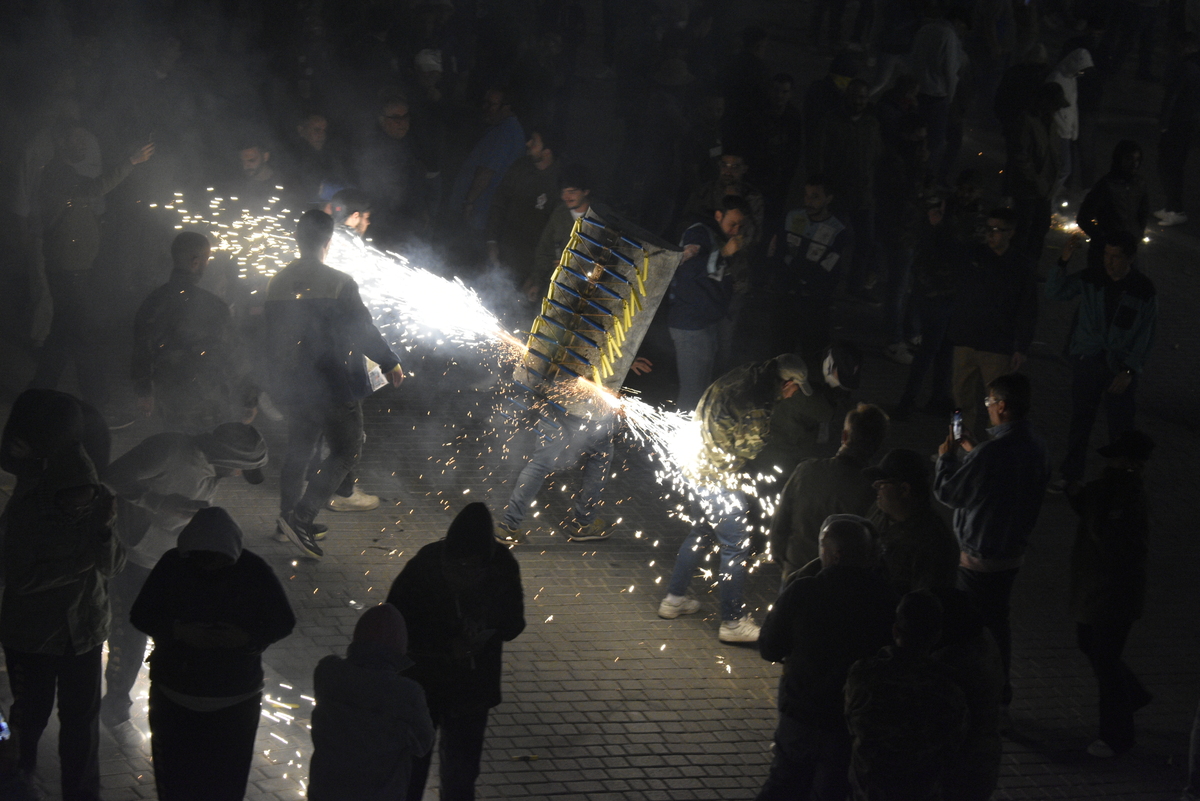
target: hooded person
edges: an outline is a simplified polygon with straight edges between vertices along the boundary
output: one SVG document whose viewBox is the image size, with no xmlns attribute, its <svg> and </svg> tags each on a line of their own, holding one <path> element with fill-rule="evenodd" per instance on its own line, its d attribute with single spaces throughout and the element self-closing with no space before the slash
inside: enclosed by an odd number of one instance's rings
<svg viewBox="0 0 1200 801">
<path fill-rule="evenodd" d="M 20 497 L 31 488 L 47 466 L 49 457 L 73 442 L 79 442 L 95 469 L 101 473 L 108 465 L 111 448 L 111 435 L 103 417 L 95 407 L 66 393 L 50 389 L 26 389 L 14 400 L 0 439 L 0 468 L 14 475 L 17 479 L 12 498 Z"/>
<path fill-rule="evenodd" d="M 112 534 L 113 498 L 98 481 L 93 464 L 78 442 L 72 441 L 45 457 L 43 469 L 7 507 L 6 532 L 2 556 L 4 591 L 0 612 L 0 633 L 13 697 L 12 726 L 19 743 L 18 767 L 28 775 L 37 770 L 38 744 L 57 700 L 60 725 L 59 742 L 63 799 L 94 801 L 99 798 L 98 726 L 97 722 L 102 650 L 110 625 L 108 582 L 122 567 L 124 556 L 118 539 Z"/>
<path fill-rule="evenodd" d="M 483 503 L 471 503 L 458 514 L 443 539 L 422 547 L 394 580 L 386 601 L 396 607 L 407 621 L 411 657 L 414 663 L 408 674 L 423 687 L 435 729 L 440 729 L 440 786 L 443 799 L 473 799 L 489 710 L 501 702 L 502 643 L 515 639 L 525 628 L 523 597 L 519 566 L 509 549 L 495 542 L 492 516 Z M 427 754 L 415 761 L 406 798 L 422 798 L 432 756 Z"/>
<path fill-rule="evenodd" d="M 177 547 L 166 552 L 154 567 L 129 612 L 132 625 L 155 640 L 150 659 L 149 717 L 157 793 L 160 800 L 201 799 L 208 801 L 239 801 L 244 797 L 257 730 L 263 686 L 262 651 L 291 633 L 296 621 L 278 578 L 263 558 L 243 548 L 242 530 L 222 507 L 200 508 L 179 534 Z"/>
<path fill-rule="evenodd" d="M 1077 216 L 1078 226 L 1091 238 L 1087 254 L 1089 267 L 1103 267 L 1105 246 L 1121 233 L 1133 235 L 1140 240 L 1143 236 L 1150 214 L 1150 205 L 1147 182 L 1140 172 L 1143 155 L 1141 146 L 1134 140 L 1121 140 L 1114 146 L 1110 171 L 1098 180 L 1082 201 Z"/>
<path fill-rule="evenodd" d="M 307 795 L 310 801 L 393 801 L 406 797 L 414 758 L 424 757 L 432 748 L 434 731 L 423 689 L 417 682 L 400 674 L 414 663 L 407 655 L 407 628 L 403 617 L 393 605 L 385 603 L 366 610 L 357 623 L 345 658 L 335 655 L 325 656 L 317 665 L 313 677 L 316 705 L 312 715 L 312 737 L 314 746 Z"/>
<path fill-rule="evenodd" d="M 254 427 L 241 423 L 223 423 L 210 432 L 191 436 L 177 432 L 164 432 L 150 436 L 111 463 L 103 475 L 104 484 L 117 496 L 117 533 L 128 553 L 128 565 L 111 583 L 114 624 L 109 639 L 109 657 L 105 670 L 106 690 L 101 709 L 101 720 L 118 742 L 126 746 L 139 745 L 144 738 L 139 729 L 130 722 L 131 692 L 141 666 L 147 637 L 129 623 L 129 610 L 154 566 L 165 553 L 176 546 L 178 536 L 197 511 L 210 506 L 222 478 L 240 476 L 253 485 L 261 483 L 268 456 L 266 442 Z"/>
<path fill-rule="evenodd" d="M 1079 137 L 1078 78 L 1084 71 L 1093 67 L 1093 60 L 1088 50 L 1084 48 L 1076 48 L 1067 54 L 1045 80 L 1061 85 L 1068 104 L 1053 114 L 1052 133 L 1058 138 L 1060 146 L 1060 155 L 1056 185 L 1056 193 L 1062 192 L 1068 179 L 1078 163 L 1078 147 L 1076 143 Z"/>
</svg>

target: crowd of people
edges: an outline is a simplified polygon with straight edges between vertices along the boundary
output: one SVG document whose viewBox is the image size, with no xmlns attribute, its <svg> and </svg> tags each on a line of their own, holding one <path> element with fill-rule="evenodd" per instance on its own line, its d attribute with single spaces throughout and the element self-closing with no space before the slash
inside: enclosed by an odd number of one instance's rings
<svg viewBox="0 0 1200 801">
<path fill-rule="evenodd" d="M 1013 687 L 1009 600 L 1046 492 L 1065 494 L 1080 519 L 1071 561 L 1071 615 L 1099 687 L 1099 732 L 1088 753 L 1112 759 L 1135 746 L 1134 713 L 1153 697 L 1121 659 L 1145 592 L 1149 518 L 1141 475 L 1155 443 L 1137 428 L 1136 390 L 1154 348 L 1158 300 L 1140 248 L 1146 227 L 1187 223 L 1184 165 L 1200 113 L 1200 9 L 1191 1 L 862 0 L 847 40 L 841 0 L 814 0 L 807 35 L 837 44 L 826 74 L 809 83 L 770 67 L 771 34 L 760 24 L 729 30 L 733 4 L 718 2 L 499 3 L 434 0 L 342 10 L 317 2 L 264 1 L 238 4 L 26 4 L 6 11 L 4 72 L 45 64 L 7 99 L 4 333 L 36 362 L 4 428 L 0 467 L 17 478 L 4 514 L 1 633 L 12 695 L 10 742 L 0 741 L 0 791 L 32 798 L 39 740 L 57 700 L 64 800 L 99 800 L 99 725 L 127 747 L 141 743 L 130 698 L 150 638 L 150 741 L 160 799 L 236 799 L 244 796 L 262 696 L 262 652 L 297 623 L 272 567 L 244 545 L 240 524 L 213 502 L 223 478 L 262 483 L 269 456 L 256 416 L 287 421 L 275 536 L 317 560 L 330 529 L 318 515 L 378 507 L 356 478 L 364 442 L 363 399 L 406 374 L 354 279 L 325 263 L 335 235 L 436 255 L 437 269 L 486 288 L 499 313 L 531 319 L 580 216 L 616 214 L 679 251 L 678 266 L 633 372 L 675 363 L 674 403 L 699 423 L 701 454 L 688 468 L 694 525 L 679 548 L 658 616 L 674 620 L 704 607 L 688 590 L 715 544 L 720 642 L 758 644 L 764 659 L 783 662 L 773 762 L 759 798 L 991 798 Z M 386 602 L 363 613 L 348 651 L 316 665 L 309 798 L 421 798 L 437 739 L 443 798 L 472 799 L 490 709 L 499 704 L 502 648 L 525 628 L 518 549 L 532 534 L 522 523 L 548 475 L 586 461 L 568 537 L 603 541 L 614 529 L 599 514 L 621 419 L 565 409 L 566 426 L 546 424 L 496 524 L 483 503 L 465 507 L 442 539 L 419 550 L 396 577 Z M 212 186 L 228 209 L 289 209 L 299 256 L 267 279 L 240 276 L 207 235 L 150 208 L 171 198 L 204 198 Z M 1043 301 L 1078 303 L 1064 353 L 1072 374 L 1067 451 L 1056 464 L 1028 418 L 1038 395 L 1023 370 Z M 1135 48 L 1137 79 L 1165 84 L 1156 157 L 1165 198 L 1155 214 L 1138 141 L 1120 140 L 1103 175 L 1096 118 Z M 901 395 L 855 403 L 867 348 L 909 368 Z M 781 566 L 780 596 L 761 625 L 747 613 L 743 587 L 757 554 Z M 994 183 L 960 157 L 968 118 L 1001 134 L 1001 182 Z M 950 423 L 935 457 L 884 444 L 921 407 Z M 112 459 L 110 430 L 145 415 L 163 429 Z M 1086 480 L 1092 429 L 1103 405 L 1108 433 L 1102 477 Z M 836 333 L 848 307 L 878 323 L 849 341 Z M 113 354 L 125 355 L 133 403 L 111 385 Z M 1056 261 L 1044 252 L 1053 223 L 1073 231 Z M 595 85 L 615 86 L 612 119 L 599 121 Z M 612 160 L 591 151 L 608 134 Z M 77 392 L 60 391 L 73 364 Z"/>
</svg>

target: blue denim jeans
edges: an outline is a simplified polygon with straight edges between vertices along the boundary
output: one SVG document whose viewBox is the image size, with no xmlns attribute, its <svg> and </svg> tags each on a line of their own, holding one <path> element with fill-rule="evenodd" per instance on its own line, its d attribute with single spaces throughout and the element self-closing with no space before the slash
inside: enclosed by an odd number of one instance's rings
<svg viewBox="0 0 1200 801">
<path fill-rule="evenodd" d="M 611 463 L 613 452 L 614 419 L 609 417 L 601 420 L 584 421 L 579 418 L 569 418 L 559 429 L 544 420 L 538 422 L 539 441 L 532 456 L 519 475 L 504 511 L 502 523 L 511 528 L 518 526 L 525 517 L 529 507 L 549 475 L 573 465 L 581 458 L 585 460 L 582 485 L 575 497 L 575 520 L 581 526 L 587 526 L 595 516 Z"/>
<path fill-rule="evenodd" d="M 743 493 L 712 488 L 696 491 L 711 509 L 703 514 L 695 503 L 693 516 L 700 520 L 680 547 L 668 587 L 669 594 L 685 596 L 690 583 L 706 554 L 708 544 L 714 537 L 720 545 L 720 561 L 717 575 L 720 592 L 720 609 L 722 622 L 736 620 L 743 616 L 743 592 L 750 549 L 747 513 L 749 508 L 749 500 Z"/>
<path fill-rule="evenodd" d="M 705 328 L 694 330 L 670 328 L 670 334 L 675 346 L 677 366 L 680 386 L 676 401 L 681 410 L 693 410 L 706 389 L 728 364 L 733 325 L 732 319 L 725 318 Z"/>
</svg>

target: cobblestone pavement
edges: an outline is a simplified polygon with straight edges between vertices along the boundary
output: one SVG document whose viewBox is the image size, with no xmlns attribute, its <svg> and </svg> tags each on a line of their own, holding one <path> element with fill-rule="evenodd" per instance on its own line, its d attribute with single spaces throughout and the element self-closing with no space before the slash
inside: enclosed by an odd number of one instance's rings
<svg viewBox="0 0 1200 801">
<path fill-rule="evenodd" d="M 533 542 L 516 550 L 526 589 L 528 629 L 506 649 L 504 703 L 493 711 L 479 786 L 480 798 L 750 799 L 761 784 L 769 761 L 778 666 L 763 662 L 754 649 L 718 643 L 715 596 L 704 592 L 702 614 L 668 622 L 654 614 L 685 526 L 672 517 L 642 453 L 620 451 L 609 490 L 607 518 L 622 520 L 612 541 L 570 544 L 557 529 L 578 476 L 556 475 L 540 496 Z M 1200 341 L 1193 310 L 1200 293 L 1196 242 L 1190 230 L 1154 232 L 1141 264 L 1159 287 L 1162 320 L 1157 348 L 1140 390 L 1139 424 L 1161 444 L 1148 473 L 1154 518 L 1147 616 L 1132 629 L 1126 658 L 1157 698 L 1138 715 L 1139 745 L 1124 758 L 1103 764 L 1083 752 L 1096 733 L 1095 685 L 1066 612 L 1066 568 L 1075 521 L 1062 497 L 1048 496 L 1014 595 L 1014 735 L 1007 739 L 998 799 L 1121 799 L 1155 801 L 1178 798 L 1190 719 L 1200 696 L 1197 537 Z M 440 537 L 461 505 L 479 499 L 499 513 L 529 441 L 524 433 L 511 440 L 492 430 L 492 398 L 479 367 L 430 358 L 398 392 L 387 388 L 368 402 L 368 435 L 361 482 L 387 500 L 376 512 L 323 515 L 331 528 L 324 561 L 311 563 L 272 539 L 278 469 L 259 487 L 226 482 L 218 498 L 244 526 L 248 546 L 264 556 L 283 578 L 299 620 L 294 634 L 265 653 L 268 693 L 248 799 L 300 799 L 310 746 L 306 725 L 311 707 L 311 670 L 322 656 L 343 650 L 362 606 L 382 600 L 393 578 L 418 547 Z M 1034 421 L 1061 459 L 1069 410 L 1067 366 L 1059 357 L 1073 310 L 1069 304 L 1044 303 L 1029 372 L 1036 390 Z M 889 403 L 899 396 L 906 369 L 883 359 L 876 340 L 878 310 L 847 304 L 842 334 L 870 348 L 859 399 Z M 104 733 L 101 753 L 105 801 L 154 797 L 149 751 L 123 752 Z M 1152 139 L 1154 94 L 1129 82 L 1117 87 L 1121 108 L 1102 122 L 1102 151 L 1124 135 Z M 944 435 L 944 420 L 920 416 L 894 426 L 886 445 L 932 451 Z M 761 618 L 773 598 L 779 571 L 767 564 L 748 583 L 748 600 Z M 42 743 L 43 771 L 51 798 L 58 798 L 53 724 Z M 781 17 L 771 30 L 776 52 L 798 37 L 780 3 L 762 3 Z M 796 74 L 815 78 L 828 52 L 799 55 Z M 663 363 L 645 387 L 649 399 L 662 397 L 672 367 Z M 140 422 L 117 435 L 116 454 L 153 431 Z M 970 128 L 965 149 L 995 154 L 996 141 Z M 282 446 L 283 427 L 264 419 L 261 426 L 277 454 Z M 0 681 L 0 699 L 7 703 L 7 681 Z"/>
</svg>

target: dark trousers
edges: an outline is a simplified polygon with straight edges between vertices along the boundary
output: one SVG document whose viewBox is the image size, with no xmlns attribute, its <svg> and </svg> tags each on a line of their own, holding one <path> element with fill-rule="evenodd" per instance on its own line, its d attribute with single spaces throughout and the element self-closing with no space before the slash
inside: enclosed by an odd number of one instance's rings
<svg viewBox="0 0 1200 801">
<path fill-rule="evenodd" d="M 831 732 L 781 714 L 774 738 L 774 755 L 767 780 L 756 797 L 756 801 L 808 801 L 810 797 L 816 801 L 844 801 L 850 792 L 849 771 L 851 752 L 851 741 L 847 731 Z"/>
<path fill-rule="evenodd" d="M 1133 621 L 1115 621 L 1101 624 L 1077 624 L 1077 641 L 1080 649 L 1088 659 L 1098 682 L 1100 738 L 1115 751 L 1122 752 L 1132 748 L 1135 742 L 1133 713 L 1151 700 L 1151 695 L 1123 661 L 1122 654 Z"/>
<path fill-rule="evenodd" d="M 1028 255 L 1036 267 L 1040 261 L 1051 222 L 1051 202 L 1049 197 L 1034 198 L 1016 197 L 1014 201 L 1014 211 L 1017 215 L 1016 232 L 1011 246 Z"/>
<path fill-rule="evenodd" d="M 440 731 L 437 748 L 440 762 L 440 798 L 444 801 L 472 801 L 475 797 L 475 783 L 478 776 L 489 709 L 483 709 L 455 712 L 434 709 L 431 705 L 431 715 L 436 732 Z M 432 752 L 414 760 L 407 798 L 422 799 L 432 759 Z"/>
<path fill-rule="evenodd" d="M 23 652 L 5 647 L 4 651 L 13 701 L 11 712 L 11 724 L 19 739 L 19 768 L 30 773 L 36 769 L 39 740 L 47 725 L 57 697 L 60 728 L 58 749 L 61 765 L 63 801 L 99 801 L 98 725 L 102 648 L 98 646 L 82 654 L 52 655 Z"/>
<path fill-rule="evenodd" d="M 280 477 L 281 513 L 285 516 L 293 513 L 304 520 L 311 522 L 332 496 L 358 462 L 363 442 L 363 423 L 361 402 L 288 406 L 288 445 Z M 309 463 L 323 438 L 329 452 L 316 469 L 309 472 Z M 301 492 L 307 472 L 309 476 L 307 487 Z"/>
<path fill-rule="evenodd" d="M 863 289 L 875 267 L 875 209 L 869 208 L 849 211 L 843 219 L 851 227 L 853 234 L 853 252 L 846 279 L 846 291 L 857 292 Z"/>
<path fill-rule="evenodd" d="M 1061 466 L 1062 477 L 1068 481 L 1078 481 L 1084 478 L 1089 440 L 1100 405 L 1105 406 L 1110 441 L 1115 440 L 1118 435 L 1134 428 L 1137 380 L 1136 374 L 1122 393 L 1116 394 L 1107 391 L 1116 375 L 1109 367 L 1105 355 L 1102 353 L 1090 356 L 1068 358 L 1072 368 L 1072 384 L 1071 389 L 1072 411 L 1068 434 L 1068 449 Z"/>
<path fill-rule="evenodd" d="M 952 298 L 934 298 L 914 297 L 921 334 L 921 343 L 914 356 L 904 390 L 897 405 L 906 411 L 914 406 L 926 375 L 932 367 L 931 404 L 951 399 L 950 386 L 953 348 L 946 338 L 946 333 L 951 317 L 953 302 Z"/>
<path fill-rule="evenodd" d="M 919 115 L 927 130 L 927 145 L 929 152 L 927 171 L 935 178 L 943 178 L 942 170 L 947 151 L 950 122 L 950 99 L 946 97 L 937 97 L 919 93 L 917 97 Z"/>
<path fill-rule="evenodd" d="M 129 719 L 132 704 L 131 693 L 144 660 L 147 636 L 132 625 L 129 620 L 130 611 L 151 570 L 128 562 L 120 573 L 109 581 L 109 591 L 112 614 L 112 624 L 108 641 L 109 653 L 104 672 L 105 692 L 101 702 L 101 715 L 107 725 L 115 725 Z"/>
<path fill-rule="evenodd" d="M 810 23 L 810 33 L 814 41 L 821 42 L 821 32 L 826 16 L 828 16 L 828 40 L 835 43 L 840 42 L 842 34 L 842 22 L 848 0 L 817 0 L 813 8 L 813 13 Z"/>
<path fill-rule="evenodd" d="M 829 296 L 818 294 L 804 294 L 799 291 L 782 290 L 776 294 L 772 316 L 772 353 L 795 353 L 801 355 L 809 365 L 815 365 L 810 369 L 817 369 L 825 349 L 830 345 L 831 320 L 830 309 L 833 301 Z"/>
<path fill-rule="evenodd" d="M 242 801 L 245 795 L 261 708 L 261 694 L 227 708 L 211 712 L 193 711 L 173 702 L 152 684 L 149 696 L 149 720 L 152 738 L 152 753 L 158 801 Z"/>
<path fill-rule="evenodd" d="M 99 341 L 91 327 L 93 303 L 92 294 L 94 282 L 89 271 L 71 272 L 47 269 L 47 279 L 53 304 L 53 316 L 50 330 L 38 356 L 36 372 L 30 383 L 31 388 L 57 389 L 68 362 L 74 363 L 80 397 L 94 406 L 101 407 L 108 401 L 108 389 L 103 369 Z"/>
<path fill-rule="evenodd" d="M 1012 701 L 1012 687 L 1009 679 L 1012 653 L 1012 643 L 1010 621 L 1010 601 L 1013 584 L 1020 568 L 1001 571 L 987 572 L 972 570 L 959 566 L 957 587 L 971 596 L 982 615 L 984 626 L 991 631 L 998 645 L 1005 675 L 1005 685 L 1001 703 L 1006 706 Z"/>
<path fill-rule="evenodd" d="M 1185 123 L 1171 122 L 1160 138 L 1158 152 L 1158 162 L 1159 172 L 1166 198 L 1166 210 L 1180 212 L 1185 211 L 1183 196 L 1186 162 L 1191 146 L 1195 126 L 1189 122 Z"/>
</svg>

